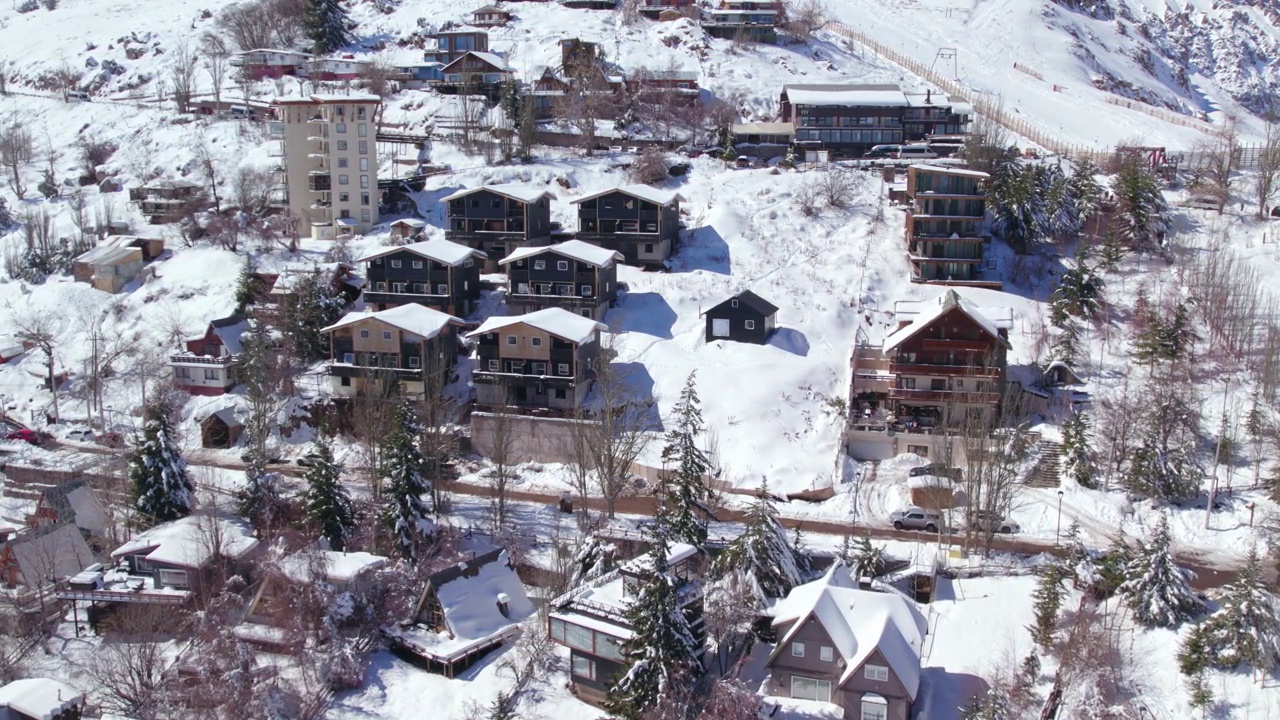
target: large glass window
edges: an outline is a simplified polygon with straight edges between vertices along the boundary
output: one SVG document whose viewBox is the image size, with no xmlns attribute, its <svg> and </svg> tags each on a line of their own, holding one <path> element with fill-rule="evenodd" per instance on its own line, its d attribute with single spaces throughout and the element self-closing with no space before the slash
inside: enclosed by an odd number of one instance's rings
<svg viewBox="0 0 1280 720">
<path fill-rule="evenodd" d="M 799 676 L 793 676 L 791 697 L 797 699 L 813 700 L 823 702 L 831 702 L 831 685 L 830 681 L 816 679 Z"/>
<path fill-rule="evenodd" d="M 569 647 L 590 652 L 594 652 L 592 631 L 575 625 L 566 625 L 565 632 L 565 642 Z"/>
<path fill-rule="evenodd" d="M 596 667 L 594 662 L 587 658 L 574 655 L 572 661 L 572 675 L 590 680 L 596 680 Z"/>
</svg>

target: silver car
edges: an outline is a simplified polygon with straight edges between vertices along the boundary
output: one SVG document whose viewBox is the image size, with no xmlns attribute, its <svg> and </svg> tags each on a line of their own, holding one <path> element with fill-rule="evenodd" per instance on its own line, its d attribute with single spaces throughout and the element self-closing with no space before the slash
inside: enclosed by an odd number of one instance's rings
<svg viewBox="0 0 1280 720">
<path fill-rule="evenodd" d="M 942 517 L 938 512 L 931 510 L 926 510 L 916 507 L 910 507 L 903 510 L 897 511 L 890 515 L 890 520 L 894 528 L 900 530 L 910 529 L 915 530 L 924 530 L 928 532 L 936 532 L 941 528 L 945 528 L 945 523 Z"/>
</svg>

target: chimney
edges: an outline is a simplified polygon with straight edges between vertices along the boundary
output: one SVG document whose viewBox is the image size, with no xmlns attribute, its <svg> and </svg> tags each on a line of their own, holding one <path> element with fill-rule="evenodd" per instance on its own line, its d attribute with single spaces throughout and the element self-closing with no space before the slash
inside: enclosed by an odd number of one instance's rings
<svg viewBox="0 0 1280 720">
<path fill-rule="evenodd" d="M 926 94 L 925 105 L 932 105 L 931 98 L 931 89 L 927 89 Z"/>
</svg>

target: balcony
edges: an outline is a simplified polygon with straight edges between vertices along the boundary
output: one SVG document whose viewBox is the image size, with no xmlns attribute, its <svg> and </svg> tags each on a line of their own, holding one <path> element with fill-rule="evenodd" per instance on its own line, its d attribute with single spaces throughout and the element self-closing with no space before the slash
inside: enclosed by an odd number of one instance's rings
<svg viewBox="0 0 1280 720">
<path fill-rule="evenodd" d="M 889 390 L 890 399 L 908 402 L 936 402 L 962 404 L 998 404 L 1000 397 L 998 392 L 980 392 L 960 390 L 911 389 L 894 387 Z"/>
<path fill-rule="evenodd" d="M 421 368 L 408 368 L 362 365 L 340 362 L 330 362 L 328 368 L 329 375 L 335 377 L 366 377 L 372 375 L 385 375 L 389 374 L 401 380 L 421 379 L 423 372 Z"/>
<path fill-rule="evenodd" d="M 902 363 L 894 361 L 889 361 L 889 372 L 900 375 L 989 378 L 994 379 L 1000 377 L 1001 372 L 999 368 L 968 365 L 926 364 L 916 363 Z"/>
<path fill-rule="evenodd" d="M 395 292 L 367 290 L 362 294 L 366 303 L 407 304 L 411 303 L 429 305 L 441 305 L 449 303 L 453 297 L 448 295 L 425 293 Z"/>
<path fill-rule="evenodd" d="M 576 377 L 537 375 L 481 370 L 473 370 L 472 379 L 474 383 L 485 384 L 503 384 L 511 386 L 522 386 L 527 387 L 540 384 L 553 389 L 570 389 L 576 386 L 577 382 Z"/>
<path fill-rule="evenodd" d="M 594 297 L 569 296 L 549 294 L 522 294 L 512 293 L 507 296 L 506 303 L 516 305 L 533 305 L 542 307 L 581 308 L 594 308 L 608 301 L 604 298 Z"/>
<path fill-rule="evenodd" d="M 267 122 L 269 138 L 282 140 L 285 136 L 285 123 L 281 121 L 276 120 Z"/>
<path fill-rule="evenodd" d="M 332 187 L 332 180 L 330 175 L 325 171 L 310 171 L 308 179 L 308 189 L 313 192 L 330 192 Z"/>
<path fill-rule="evenodd" d="M 178 353 L 170 356 L 170 364 L 177 365 L 193 365 L 225 368 L 235 364 L 236 360 L 235 356 L 225 356 L 217 357 L 191 354 L 187 353 Z"/>
</svg>

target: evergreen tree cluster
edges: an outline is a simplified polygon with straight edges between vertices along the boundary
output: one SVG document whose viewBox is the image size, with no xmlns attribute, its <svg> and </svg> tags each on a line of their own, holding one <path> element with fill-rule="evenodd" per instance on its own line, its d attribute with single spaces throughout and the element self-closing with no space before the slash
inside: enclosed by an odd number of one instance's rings
<svg viewBox="0 0 1280 720">
<path fill-rule="evenodd" d="M 1065 595 L 1065 581 L 1067 573 L 1061 565 L 1052 561 L 1039 569 L 1037 586 L 1033 595 L 1034 623 L 1031 627 L 1032 637 L 1038 646 L 1047 651 L 1052 647 L 1055 633 L 1058 625 L 1058 618 Z"/>
<path fill-rule="evenodd" d="M 340 316 L 346 304 L 345 298 L 330 287 L 328 276 L 321 273 L 309 273 L 298 281 L 293 292 L 288 296 L 283 332 L 297 357 L 307 361 L 323 359 L 327 349 L 321 330 L 335 322 Z"/>
<path fill-rule="evenodd" d="M 740 586 L 746 588 L 754 599 L 757 608 L 764 608 L 774 599 L 783 597 L 793 588 L 804 581 L 805 560 L 797 555 L 783 528 L 777 520 L 778 513 L 763 486 L 758 497 L 745 512 L 743 532 L 729 544 L 715 560 L 714 575 L 722 577 L 735 573 L 739 575 Z"/>
<path fill-rule="evenodd" d="M 1123 159 L 1112 184 L 1112 191 L 1116 199 L 1115 230 L 1117 238 L 1125 247 L 1134 252 L 1155 252 L 1163 249 L 1168 232 L 1171 228 L 1168 205 L 1164 197 L 1161 180 L 1141 155 L 1134 153 Z"/>
<path fill-rule="evenodd" d="M 321 433 L 316 442 L 314 455 L 305 475 L 307 485 L 303 498 L 307 516 L 318 528 L 321 536 L 327 540 L 330 549 L 341 552 L 355 528 L 355 519 L 353 505 L 346 489 L 341 482 L 342 467 L 335 459 L 330 441 Z"/>
<path fill-rule="evenodd" d="M 1065 475 L 1082 487 L 1096 489 L 1097 483 L 1094 473 L 1092 458 L 1092 446 L 1090 424 L 1087 416 L 1083 413 L 1075 413 L 1063 426 L 1062 433 L 1063 463 Z"/>
<path fill-rule="evenodd" d="M 1141 417 L 1138 440 L 1130 454 L 1126 477 L 1131 491 L 1172 502 L 1181 502 L 1198 495 L 1205 472 L 1198 458 L 1196 447 L 1200 433 L 1200 417 L 1198 409 L 1187 396 L 1185 389 L 1172 387 L 1154 380 L 1149 387 L 1150 400 Z"/>
<path fill-rule="evenodd" d="M 1280 619 L 1277 615 L 1276 599 L 1267 589 L 1256 549 L 1251 549 L 1246 559 L 1246 565 L 1226 589 L 1218 610 L 1194 628 L 1184 640 L 1178 659 L 1182 673 L 1194 678 L 1210 666 L 1230 670 L 1246 666 L 1258 672 L 1270 672 L 1280 661 Z"/>
<path fill-rule="evenodd" d="M 129 476 L 136 508 L 141 516 L 154 524 L 175 520 L 190 515 L 194 502 L 194 486 L 187 471 L 187 465 L 181 453 L 174 429 L 169 417 L 170 407 L 161 400 L 147 409 L 147 416 L 142 433 L 127 458 Z"/>
<path fill-rule="evenodd" d="M 339 0 L 308 0 L 304 13 L 303 22 L 307 36 L 312 42 L 312 52 L 318 55 L 329 54 L 350 43 L 352 39 L 347 12 Z"/>
<path fill-rule="evenodd" d="M 422 539 L 430 532 L 429 509 L 424 498 L 431 490 L 425 475 L 426 460 L 418 444 L 422 429 L 413 408 L 407 399 L 401 398 L 395 407 L 393 427 L 382 444 L 380 474 L 387 484 L 384 496 L 383 522 L 392 532 L 398 552 L 407 559 L 415 559 Z"/>
<path fill-rule="evenodd" d="M 1175 627 L 1192 618 L 1203 609 L 1203 604 L 1190 587 L 1186 571 L 1177 565 L 1173 559 L 1167 518 L 1162 515 L 1156 529 L 1126 570 L 1126 579 L 1118 589 L 1137 622 L 1148 627 Z"/>
<path fill-rule="evenodd" d="M 64 238 L 58 241 L 45 244 L 37 243 L 27 248 L 18 259 L 13 271 L 15 278 L 34 284 L 41 284 L 50 276 L 70 274 L 75 258 L 92 248 L 89 240 L 75 241 Z M 7 226 L 3 216 L 3 209 L 0 209 L 0 230 Z"/>
<path fill-rule="evenodd" d="M 672 419 L 661 454 L 664 471 L 662 477 L 661 500 L 659 510 L 661 521 L 666 523 L 672 539 L 698 547 L 705 545 L 707 537 L 707 521 L 712 515 L 711 504 L 712 492 L 708 483 L 709 459 L 699 444 L 704 428 L 696 386 L 696 374 L 690 374 L 675 406 Z"/>
<path fill-rule="evenodd" d="M 1194 344 L 1199 338 L 1193 324 L 1189 308 L 1186 302 L 1180 302 L 1173 308 L 1172 315 L 1167 320 L 1163 314 L 1147 309 L 1144 313 L 1143 328 L 1134 342 L 1134 357 L 1140 364 L 1153 365 L 1162 362 L 1175 363 L 1190 359 Z"/>
<path fill-rule="evenodd" d="M 1060 166 L 1020 162 L 1016 160 L 1005 160 L 994 168 L 986 196 L 993 218 L 993 230 L 1017 252 L 1025 253 L 1036 243 L 1052 238 L 1069 239 L 1079 235 L 1085 223 L 1098 208 L 1102 192 L 1095 179 L 1096 168 L 1083 162 L 1072 175 L 1065 174 Z"/>
</svg>

